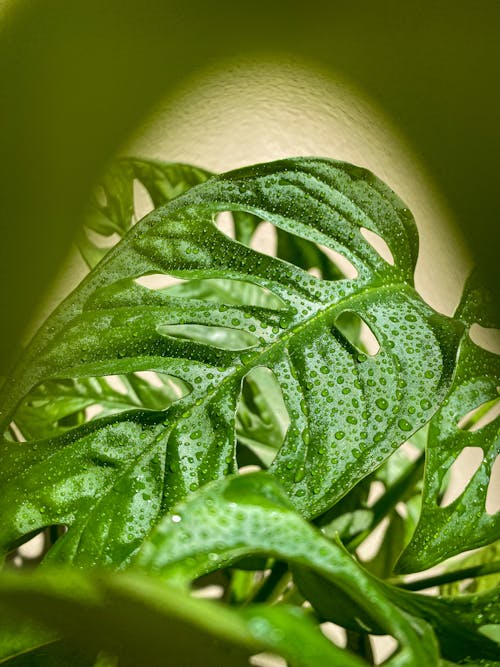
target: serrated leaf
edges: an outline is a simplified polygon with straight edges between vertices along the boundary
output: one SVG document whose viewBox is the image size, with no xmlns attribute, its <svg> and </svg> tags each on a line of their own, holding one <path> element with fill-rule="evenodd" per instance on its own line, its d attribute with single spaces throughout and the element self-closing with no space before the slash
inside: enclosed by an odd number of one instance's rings
<svg viewBox="0 0 500 667">
<path fill-rule="evenodd" d="M 398 565 L 399 572 L 410 572 L 426 569 L 449 557 L 490 543 L 500 537 L 500 511 L 490 516 L 485 507 L 487 492 L 493 465 L 500 452 L 500 417 L 475 430 L 470 430 L 471 424 L 460 425 L 461 419 L 474 409 L 493 400 L 498 400 L 498 387 L 500 383 L 500 357 L 476 345 L 466 334 L 461 344 L 455 377 L 445 402 L 430 423 L 428 440 L 421 515 L 411 542 L 402 555 Z M 459 497 L 446 507 L 439 507 L 441 491 L 446 474 L 465 447 L 480 447 L 484 455 L 481 464 Z M 474 275 L 466 287 L 463 298 L 457 313 L 469 326 L 476 321 L 492 327 L 495 323 L 492 319 L 491 296 L 484 289 L 481 293 Z"/>
<path fill-rule="evenodd" d="M 6 548 L 33 530 L 53 523 L 70 525 L 68 533 L 56 543 L 57 558 L 85 563 L 121 562 L 129 556 L 163 511 L 204 483 L 235 471 L 235 416 L 242 380 L 254 367 L 269 367 L 279 382 L 291 423 L 270 470 L 286 489 L 295 506 L 308 518 L 324 512 L 387 458 L 389 454 L 429 419 L 449 387 L 461 325 L 432 311 L 413 290 L 412 279 L 417 252 L 416 229 L 410 213 L 388 188 L 366 170 L 330 160 L 296 159 L 250 167 L 209 180 L 146 217 L 96 267 L 39 332 L 12 378 L 3 387 L 2 401 L 6 426 L 18 402 L 37 384 L 53 379 L 119 374 L 148 370 L 166 373 L 192 387 L 191 393 L 164 411 L 130 412 L 91 422 L 53 440 L 26 444 L 4 443 L 1 544 Z M 293 264 L 263 255 L 224 236 L 213 223 L 214 216 L 223 211 L 248 211 L 286 231 L 344 254 L 359 272 L 356 280 L 318 280 Z M 173 296 L 141 286 L 134 279 L 152 273 L 164 273 L 187 279 L 222 279 L 254 284 L 273 293 L 283 304 L 282 308 L 214 304 L 210 301 Z M 336 325 L 339 317 L 351 312 L 367 323 L 381 346 L 376 355 L 361 354 Z M 359 231 L 365 227 L 385 238 L 393 254 L 394 266 L 385 261 Z"/>
<path fill-rule="evenodd" d="M 40 572 L 27 577 L 3 574 L 0 578 L 0 603 L 65 635 L 67 639 L 87 650 L 92 647 L 96 650 L 103 648 L 118 656 L 120 667 L 157 664 L 161 655 L 161 665 L 178 667 L 202 664 L 215 667 L 248 665 L 248 658 L 257 652 L 268 651 L 282 655 L 299 667 L 328 667 L 333 664 L 343 667 L 362 667 L 364 661 L 330 643 L 300 609 L 288 607 L 270 608 L 255 606 L 240 610 L 232 610 L 217 603 L 193 598 L 185 593 L 143 576 L 100 574 L 61 570 L 56 572 Z"/>
<path fill-rule="evenodd" d="M 186 502 L 176 506 L 172 514 L 164 518 L 145 541 L 134 561 L 134 566 L 158 576 L 172 585 L 184 587 L 203 574 L 230 566 L 244 556 L 267 555 L 319 574 L 338 587 L 351 602 L 353 609 L 360 609 L 387 633 L 395 636 L 400 641 L 400 652 L 386 665 L 413 664 L 434 665 L 437 659 L 432 637 L 425 623 L 413 618 L 411 622 L 393 604 L 387 604 L 387 598 L 379 583 L 364 571 L 342 547 L 329 541 L 299 516 L 293 509 L 287 496 L 268 473 L 254 473 L 228 478 L 208 485 L 194 494 Z"/>
</svg>

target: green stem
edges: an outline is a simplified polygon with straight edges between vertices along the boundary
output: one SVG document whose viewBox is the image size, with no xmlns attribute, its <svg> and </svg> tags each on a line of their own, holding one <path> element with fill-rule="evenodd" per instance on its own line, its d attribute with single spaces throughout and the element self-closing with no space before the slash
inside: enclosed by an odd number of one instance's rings
<svg viewBox="0 0 500 667">
<path fill-rule="evenodd" d="M 346 634 L 347 642 L 346 647 L 358 655 L 364 658 L 370 665 L 374 665 L 374 658 L 370 638 L 367 634 L 347 629 L 346 630 Z"/>
<path fill-rule="evenodd" d="M 423 451 L 418 458 L 384 494 L 376 501 L 371 509 L 373 513 L 373 517 L 369 527 L 354 536 L 346 542 L 345 546 L 350 551 L 355 551 L 360 545 L 373 531 L 390 511 L 394 508 L 405 494 L 418 482 L 421 477 L 425 459 L 425 455 Z"/>
<path fill-rule="evenodd" d="M 500 560 L 479 565 L 447 572 L 437 575 L 420 579 L 415 581 L 398 583 L 396 585 L 401 588 L 414 591 L 421 590 L 469 578 L 475 578 L 500 572 Z"/>
<path fill-rule="evenodd" d="M 269 599 L 273 594 L 275 590 L 288 572 L 288 565 L 281 561 L 277 561 L 273 566 L 270 573 L 256 592 L 251 602 L 256 603 L 269 601 Z"/>
</svg>

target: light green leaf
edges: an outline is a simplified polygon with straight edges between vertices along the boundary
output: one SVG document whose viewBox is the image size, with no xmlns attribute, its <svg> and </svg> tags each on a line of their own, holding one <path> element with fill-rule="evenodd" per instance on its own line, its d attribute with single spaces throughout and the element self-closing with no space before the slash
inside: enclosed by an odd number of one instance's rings
<svg viewBox="0 0 500 667">
<path fill-rule="evenodd" d="M 448 596 L 455 595 L 462 593 L 482 593 L 500 585 L 500 572 L 492 573 L 486 573 L 482 576 L 477 576 L 465 582 L 461 581 L 457 581 L 446 584 L 441 587 L 441 593 Z M 457 562 L 454 562 L 446 568 L 447 572 L 453 573 L 453 571 L 487 565 L 491 563 L 500 562 L 500 540 L 494 543 L 476 551 Z"/>
<path fill-rule="evenodd" d="M 68 533 L 56 543 L 54 557 L 86 563 L 104 562 L 119 563 L 127 559 L 163 512 L 202 484 L 235 471 L 235 418 L 242 381 L 256 366 L 270 368 L 280 385 L 291 425 L 269 471 L 284 485 L 295 507 L 308 518 L 324 512 L 385 460 L 391 452 L 427 421 L 444 397 L 451 380 L 461 325 L 432 311 L 416 294 L 411 284 L 417 252 L 417 233 L 411 214 L 387 187 L 365 170 L 329 159 L 293 159 L 246 168 L 207 181 L 144 218 L 114 247 L 40 330 L 11 379 L 1 387 L 5 428 L 20 400 L 37 384 L 53 379 L 124 374 L 144 370 L 166 373 L 192 388 L 192 392 L 163 411 L 135 411 L 98 419 L 51 440 L 24 444 L 4 442 L 4 464 L 0 473 L 2 489 L 0 542 L 6 549 L 28 533 L 51 523 L 70 525 Z M 215 215 L 226 210 L 250 212 L 284 230 L 343 253 L 359 272 L 356 280 L 319 280 L 293 264 L 263 255 L 223 235 L 213 223 Z M 282 307 L 214 304 L 212 300 L 171 296 L 168 291 L 147 289 L 135 279 L 156 272 L 186 279 L 223 279 L 253 284 L 274 294 Z M 378 340 L 380 351 L 364 355 L 343 333 L 337 321 L 347 313 L 364 321 Z M 360 232 L 364 227 L 384 237 L 393 254 L 394 266 L 383 259 Z M 234 350 L 209 335 L 222 327 L 242 336 L 248 349 Z"/>
</svg>

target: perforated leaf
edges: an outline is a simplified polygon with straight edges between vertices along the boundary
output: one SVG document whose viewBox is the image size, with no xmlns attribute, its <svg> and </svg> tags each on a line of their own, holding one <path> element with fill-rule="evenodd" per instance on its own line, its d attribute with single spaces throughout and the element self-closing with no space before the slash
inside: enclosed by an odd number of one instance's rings
<svg viewBox="0 0 500 667">
<path fill-rule="evenodd" d="M 139 207 L 134 200 L 134 182 L 141 183 L 155 208 L 178 196 L 191 187 L 205 181 L 211 174 L 204 170 L 191 165 L 176 163 L 169 163 L 153 160 L 122 158 L 113 162 L 102 177 L 98 186 L 93 192 L 85 215 L 83 227 L 78 231 L 77 244 L 82 255 L 89 266 L 93 268 L 105 255 L 109 249 L 95 234 L 112 239 L 114 234 L 114 242 L 124 236 L 137 219 L 136 211 Z"/>
<path fill-rule="evenodd" d="M 192 392 L 163 411 L 133 411 L 93 421 L 52 440 L 22 444 L 5 443 L 1 503 L 2 515 L 1 542 L 6 548 L 37 528 L 55 523 L 70 525 L 68 533 L 54 546 L 52 557 L 85 563 L 126 561 L 161 513 L 204 483 L 235 471 L 235 412 L 243 378 L 256 366 L 270 368 L 280 386 L 291 423 L 270 470 L 286 489 L 296 509 L 309 518 L 329 508 L 429 419 L 448 389 L 453 370 L 458 336 L 463 326 L 432 311 L 413 290 L 412 279 L 417 252 L 417 233 L 411 214 L 387 187 L 366 170 L 330 160 L 294 159 L 247 168 L 209 180 L 147 216 L 114 247 L 42 328 L 9 382 L 2 389 L 5 427 L 22 397 L 37 384 L 48 379 L 108 375 L 152 369 L 179 378 Z M 292 234 L 342 253 L 358 271 L 357 279 L 322 280 L 285 261 L 259 253 L 223 235 L 214 224 L 214 217 L 226 210 L 248 212 Z M 220 279 L 249 283 L 274 294 L 272 306 L 226 304 L 168 294 L 168 290 L 150 290 L 134 279 L 152 273 L 170 274 L 185 279 Z M 369 355 L 356 348 L 343 319 L 347 315 L 365 323 L 378 342 Z M 395 263 L 386 262 L 361 233 L 365 228 L 385 238 Z"/>
<path fill-rule="evenodd" d="M 485 507 L 493 464 L 500 453 L 500 418 L 486 419 L 488 411 L 498 402 L 500 381 L 500 356 L 479 347 L 466 334 L 461 344 L 456 372 L 451 389 L 442 406 L 430 423 L 421 515 L 415 533 L 397 565 L 401 573 L 425 569 L 451 556 L 492 542 L 500 537 L 500 511 L 490 514 Z M 466 447 L 478 447 L 483 455 L 480 465 L 461 494 L 447 506 L 440 506 L 445 476 Z M 469 326 L 476 322 L 490 328 L 499 325 L 494 318 L 495 309 L 491 307 L 493 296 L 477 285 L 477 277 L 473 275 L 466 287 L 457 315 Z"/>
</svg>

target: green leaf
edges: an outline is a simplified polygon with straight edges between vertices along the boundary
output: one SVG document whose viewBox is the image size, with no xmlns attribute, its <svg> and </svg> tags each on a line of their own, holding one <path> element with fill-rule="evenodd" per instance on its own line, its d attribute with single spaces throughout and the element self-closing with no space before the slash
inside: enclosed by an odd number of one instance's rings
<svg viewBox="0 0 500 667">
<path fill-rule="evenodd" d="M 457 368 L 451 389 L 442 406 L 430 423 L 421 515 L 413 537 L 398 564 L 398 572 L 410 572 L 426 569 L 447 558 L 467 550 L 489 544 L 500 537 L 500 511 L 492 515 L 486 511 L 485 503 L 493 465 L 500 452 L 500 418 L 496 418 L 480 428 L 474 429 L 474 418 L 463 424 L 463 419 L 472 411 L 483 405 L 490 409 L 493 401 L 498 401 L 498 387 L 500 383 L 500 357 L 476 345 L 466 334 L 460 348 Z M 465 447 L 479 447 L 483 453 L 483 460 L 462 494 L 446 507 L 439 506 L 443 485 L 448 471 Z M 474 274 L 467 285 L 457 313 L 469 326 L 475 322 L 491 327 L 498 323 L 491 319 L 495 312 L 491 305 L 491 295 L 478 287 Z"/>
<path fill-rule="evenodd" d="M 289 417 L 283 399 L 280 387 L 274 375 L 268 369 L 257 367 L 245 377 L 242 389 L 240 402 L 236 415 L 236 433 L 238 441 L 250 449 L 265 467 L 271 465 L 277 451 L 283 442 L 289 425 Z"/>
<path fill-rule="evenodd" d="M 442 586 L 440 590 L 443 595 L 457 595 L 463 592 L 468 593 L 480 593 L 500 585 L 500 573 L 497 572 L 474 577 L 463 586 L 461 581 L 456 581 Z M 455 570 L 486 565 L 490 563 L 500 562 L 500 540 L 490 545 L 471 554 L 447 567 L 446 571 L 451 573 Z"/>
<path fill-rule="evenodd" d="M 98 667 L 115 667 L 114 663 L 96 663 L 96 656 L 95 651 L 91 652 L 83 646 L 79 649 L 69 643 L 57 641 L 43 646 L 31 648 L 19 654 L 1 661 L 0 664 L 10 667 L 69 667 Z"/>
<path fill-rule="evenodd" d="M 248 658 L 253 654 L 264 651 L 279 653 L 299 667 L 328 667 L 333 664 L 345 667 L 362 667 L 363 661 L 330 643 L 302 610 L 288 607 L 270 608 L 255 606 L 240 610 L 232 610 L 217 603 L 193 598 L 181 591 L 170 588 L 154 579 L 138 575 L 113 575 L 60 570 L 55 572 L 45 571 L 26 576 L 2 574 L 0 578 L 0 603 L 59 632 L 84 649 L 104 649 L 117 656 L 121 667 L 158 664 L 159 655 L 163 665 L 177 667 L 202 664 L 215 667 L 248 665 Z"/>
<path fill-rule="evenodd" d="M 379 549 L 375 555 L 369 560 L 363 563 L 367 569 L 381 579 L 386 579 L 392 574 L 394 566 L 404 547 L 407 534 L 405 520 L 397 511 L 393 510 L 388 516 L 389 523 L 384 531 Z"/>
<path fill-rule="evenodd" d="M 160 577 L 169 584 L 184 587 L 203 574 L 230 566 L 244 556 L 267 555 L 322 575 L 326 580 L 334 583 L 351 602 L 353 609 L 360 609 L 387 633 L 395 636 L 400 641 L 400 651 L 393 664 L 435 664 L 436 657 L 431 633 L 424 623 L 416 619 L 408 620 L 387 598 L 379 583 L 361 568 L 341 546 L 331 543 L 294 511 L 287 496 L 268 473 L 255 473 L 228 478 L 208 485 L 194 494 L 185 502 L 176 506 L 172 514 L 164 518 L 145 541 L 134 561 L 134 566 Z M 415 663 L 404 663 L 411 658 Z"/>
<path fill-rule="evenodd" d="M 1 400 L 5 428 L 22 398 L 35 386 L 50 379 L 116 375 L 151 369 L 178 378 L 193 391 L 163 411 L 134 411 L 94 420 L 54 439 L 26 444 L 4 442 L 4 464 L 0 473 L 2 488 L 0 542 L 6 549 L 29 532 L 53 523 L 70 525 L 69 531 L 56 545 L 53 557 L 85 563 L 108 562 L 117 564 L 127 559 L 163 512 L 202 484 L 235 471 L 235 418 L 242 381 L 256 366 L 270 369 L 280 385 L 291 425 L 269 471 L 284 485 L 295 507 L 307 518 L 323 513 L 374 469 L 431 416 L 449 388 L 461 325 L 432 311 L 413 290 L 412 281 L 417 252 L 417 233 L 411 214 L 387 187 L 365 170 L 329 159 L 291 159 L 247 168 L 208 180 L 143 219 L 114 247 L 40 330 L 10 380 L 3 385 Z M 343 253 L 356 268 L 359 276 L 352 280 L 320 280 L 288 262 L 259 253 L 223 235 L 213 223 L 215 215 L 224 211 L 248 211 L 288 232 Z M 159 273 L 195 280 L 220 279 L 249 283 L 273 293 L 282 307 L 219 304 L 209 300 L 171 296 L 166 290 L 151 290 L 135 282 L 138 277 Z M 364 355 L 336 324 L 347 313 L 364 321 L 378 340 L 380 351 Z M 359 231 L 365 227 L 385 238 L 393 254 L 394 266 L 384 260 Z"/>
<path fill-rule="evenodd" d="M 85 410 L 91 406 L 97 406 L 99 418 L 119 412 L 137 408 L 157 410 L 164 409 L 188 391 L 182 383 L 168 376 L 157 373 L 149 379 L 132 373 L 128 375 L 105 377 L 85 378 L 49 381 L 34 388 L 24 400 L 15 414 L 15 423 L 25 440 L 31 440 L 52 437 L 65 432 L 69 429 L 85 422 L 87 418 Z"/>
<path fill-rule="evenodd" d="M 98 186 L 94 190 L 84 218 L 84 225 L 77 236 L 77 244 L 83 257 L 90 267 L 96 266 L 110 248 L 99 246 L 88 233 L 93 232 L 107 237 L 117 234 L 121 239 L 135 222 L 134 193 L 134 181 L 141 183 L 150 197 L 155 208 L 162 205 L 181 194 L 193 186 L 203 182 L 210 177 L 210 173 L 197 167 L 178 163 L 169 163 L 153 160 L 124 158 L 113 161 L 102 177 Z"/>
<path fill-rule="evenodd" d="M 0 611 L 2 621 L 0 625 L 0 664 L 15 664 L 18 660 L 22 665 L 23 656 L 31 654 L 39 649 L 43 649 L 52 646 L 57 638 L 54 632 L 49 631 L 38 623 L 28 622 L 26 620 L 15 615 L 10 608 L 1 606 Z"/>
<path fill-rule="evenodd" d="M 380 586 L 386 599 L 394 604 L 402 612 L 409 614 L 415 618 L 423 619 L 431 625 L 439 642 L 440 652 L 443 657 L 458 662 L 474 659 L 494 659 L 499 656 L 500 645 L 493 637 L 489 638 L 483 629 L 499 624 L 500 618 L 500 589 L 479 595 L 467 595 L 456 597 L 442 597 L 436 598 L 399 589 L 380 582 Z M 385 630 L 374 622 L 366 610 L 359 605 L 353 604 L 353 600 L 335 583 L 323 575 L 302 569 L 294 574 L 302 594 L 308 598 L 323 620 L 329 620 L 354 630 L 376 634 L 385 634 Z"/>
</svg>

